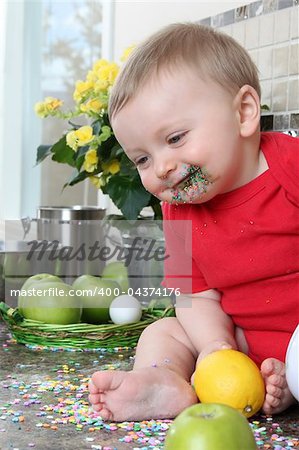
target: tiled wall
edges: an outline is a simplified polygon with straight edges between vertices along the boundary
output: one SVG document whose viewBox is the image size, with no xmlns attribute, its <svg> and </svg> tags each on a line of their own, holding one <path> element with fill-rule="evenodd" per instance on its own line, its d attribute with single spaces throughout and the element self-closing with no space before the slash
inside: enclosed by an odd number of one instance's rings
<svg viewBox="0 0 299 450">
<path fill-rule="evenodd" d="M 294 130 L 298 135 L 299 127 L 299 64 L 298 60 L 299 48 L 299 37 L 298 6 L 299 0 L 261 0 L 233 10 L 205 19 L 200 22 L 220 29 L 233 37 L 248 50 L 259 70 L 262 93 L 261 103 L 269 106 L 270 112 L 263 112 L 262 123 L 263 129 L 286 130 Z"/>
</svg>

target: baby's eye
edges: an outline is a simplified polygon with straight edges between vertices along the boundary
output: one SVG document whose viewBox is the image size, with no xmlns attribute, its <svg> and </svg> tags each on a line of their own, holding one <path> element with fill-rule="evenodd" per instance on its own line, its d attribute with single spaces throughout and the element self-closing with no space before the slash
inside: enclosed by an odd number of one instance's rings
<svg viewBox="0 0 299 450">
<path fill-rule="evenodd" d="M 135 161 L 135 165 L 137 166 L 141 166 L 145 164 L 148 160 L 148 157 L 142 157 L 140 158 Z"/>
<path fill-rule="evenodd" d="M 187 133 L 180 133 L 182 134 L 178 134 L 173 136 L 169 138 L 168 137 L 167 143 L 170 145 L 179 143 L 185 135 Z"/>
</svg>

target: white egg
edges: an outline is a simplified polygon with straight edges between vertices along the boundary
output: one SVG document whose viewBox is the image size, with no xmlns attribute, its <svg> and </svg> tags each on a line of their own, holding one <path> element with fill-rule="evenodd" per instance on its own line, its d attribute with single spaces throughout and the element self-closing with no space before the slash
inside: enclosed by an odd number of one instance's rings
<svg viewBox="0 0 299 450">
<path fill-rule="evenodd" d="M 288 385 L 291 392 L 294 397 L 299 401 L 299 324 L 293 334 L 288 346 L 286 357 L 286 376 Z"/>
<path fill-rule="evenodd" d="M 142 315 L 142 307 L 139 301 L 135 297 L 125 294 L 117 297 L 113 300 L 110 306 L 109 311 L 110 317 L 112 321 L 116 324 L 120 325 L 133 323 L 139 321 Z"/>
</svg>

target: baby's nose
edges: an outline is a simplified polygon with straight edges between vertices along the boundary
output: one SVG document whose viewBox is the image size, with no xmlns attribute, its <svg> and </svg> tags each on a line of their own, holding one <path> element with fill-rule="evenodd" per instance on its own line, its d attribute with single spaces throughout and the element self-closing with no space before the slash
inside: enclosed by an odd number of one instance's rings
<svg viewBox="0 0 299 450">
<path fill-rule="evenodd" d="M 156 165 L 156 176 L 161 179 L 167 179 L 167 178 L 171 172 L 172 173 L 176 168 L 176 162 L 171 158 L 160 158 Z"/>
</svg>

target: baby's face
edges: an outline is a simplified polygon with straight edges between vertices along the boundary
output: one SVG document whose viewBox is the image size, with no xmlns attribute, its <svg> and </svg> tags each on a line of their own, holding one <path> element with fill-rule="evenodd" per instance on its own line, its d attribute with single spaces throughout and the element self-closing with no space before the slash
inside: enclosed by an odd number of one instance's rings
<svg viewBox="0 0 299 450">
<path fill-rule="evenodd" d="M 190 70 L 178 70 L 177 73 L 162 72 L 159 76 L 151 80 L 113 117 L 112 124 L 116 137 L 129 157 L 137 167 L 143 184 L 146 189 L 161 200 L 173 203 L 202 203 L 221 193 L 234 189 L 240 181 L 238 171 L 240 156 L 239 114 L 235 97 L 221 86 L 211 81 L 203 81 Z"/>
</svg>

